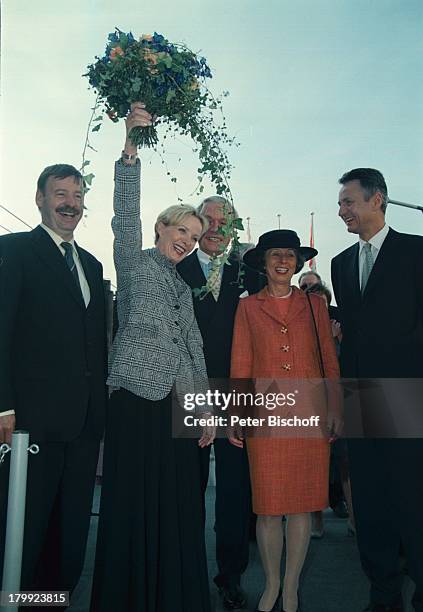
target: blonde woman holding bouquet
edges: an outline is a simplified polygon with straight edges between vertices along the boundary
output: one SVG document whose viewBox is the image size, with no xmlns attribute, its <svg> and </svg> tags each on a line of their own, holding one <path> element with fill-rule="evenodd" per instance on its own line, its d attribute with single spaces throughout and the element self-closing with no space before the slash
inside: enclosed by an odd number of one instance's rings
<svg viewBox="0 0 423 612">
<path fill-rule="evenodd" d="M 214 430 L 206 428 L 200 440 L 172 438 L 172 388 L 194 391 L 196 386 L 208 384 L 202 348 L 202 339 L 195 319 L 190 289 L 178 274 L 175 266 L 190 253 L 207 227 L 207 221 L 190 206 L 172 206 L 160 214 L 155 225 L 155 248 L 143 249 L 140 219 L 140 166 L 136 148 L 128 137 L 132 128 L 151 126 L 152 118 L 142 103 L 134 103 L 126 120 L 126 139 L 122 156 L 115 167 L 114 216 L 112 224 L 114 235 L 114 257 L 117 274 L 117 297 L 119 326 L 111 353 L 108 383 L 112 389 L 106 433 L 103 486 L 91 610 L 97 612 L 211 612 L 203 530 L 202 506 L 197 445 L 205 446 L 213 442 Z"/>
</svg>

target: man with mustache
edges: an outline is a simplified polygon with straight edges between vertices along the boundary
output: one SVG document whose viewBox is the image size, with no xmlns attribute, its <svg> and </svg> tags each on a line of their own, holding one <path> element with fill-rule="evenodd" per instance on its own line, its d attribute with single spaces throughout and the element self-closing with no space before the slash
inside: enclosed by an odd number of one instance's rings
<svg viewBox="0 0 423 612">
<path fill-rule="evenodd" d="M 240 267 L 239 259 L 232 257 L 219 271 L 215 268 L 214 257 L 222 254 L 229 247 L 230 237 L 223 234 L 222 229 L 227 222 L 227 214 L 234 214 L 225 198 L 217 195 L 205 199 L 198 208 L 198 212 L 206 216 L 210 226 L 199 242 L 199 248 L 178 265 L 178 270 L 184 280 L 193 288 L 203 287 L 211 274 L 215 276 L 212 289 L 204 298 L 194 298 L 194 309 L 204 344 L 204 353 L 209 379 L 229 379 L 234 319 L 240 296 L 257 292 L 263 285 L 258 273 L 244 266 L 245 274 L 241 287 L 237 279 Z M 214 579 L 223 600 L 224 607 L 229 610 L 243 609 L 246 604 L 246 598 L 240 586 L 240 579 L 248 564 L 249 530 L 251 511 L 251 499 L 247 451 L 231 445 L 227 439 L 216 439 L 214 443 L 216 466 L 216 498 L 215 513 L 216 551 L 218 574 Z M 204 493 L 208 484 L 210 448 L 199 449 L 202 469 Z"/>
<path fill-rule="evenodd" d="M 416 585 L 413 601 L 414 610 L 423 611 L 423 529 L 421 515 L 423 504 L 423 480 L 421 476 L 423 461 L 423 441 L 416 429 L 410 438 L 395 437 L 398 419 L 409 404 L 404 398 L 395 404 L 389 394 L 384 391 L 383 379 L 394 379 L 390 384 L 407 393 L 423 378 L 423 237 L 396 232 L 385 223 L 388 195 L 385 180 L 380 171 L 370 168 L 357 168 L 346 173 L 340 178 L 339 215 L 350 233 L 358 234 L 359 241 L 335 257 L 332 262 L 332 281 L 339 310 L 343 334 L 340 357 L 342 377 L 358 379 L 364 439 L 351 438 L 348 442 L 353 503 L 358 544 L 363 569 L 370 580 L 370 605 L 365 609 L 374 612 L 402 612 L 404 608 L 401 596 L 402 578 L 399 561 L 401 548 L 406 559 L 410 576 Z M 416 405 L 421 424 L 421 396 Z"/>
<path fill-rule="evenodd" d="M 62 590 L 72 592 L 79 580 L 84 560 L 100 439 L 103 432 L 105 401 L 106 346 L 104 296 L 101 263 L 74 242 L 74 231 L 83 215 L 84 184 L 81 173 L 71 165 L 57 164 L 44 169 L 38 180 L 35 200 L 41 214 L 41 224 L 32 231 L 0 236 L 0 442 L 10 442 L 13 429 L 29 430 L 31 443 L 39 444 L 41 452 L 28 458 L 27 499 L 21 589 L 26 590 Z M 7 492 L 8 466 L 4 465 L 0 471 L 0 571 L 3 563 Z"/>
</svg>

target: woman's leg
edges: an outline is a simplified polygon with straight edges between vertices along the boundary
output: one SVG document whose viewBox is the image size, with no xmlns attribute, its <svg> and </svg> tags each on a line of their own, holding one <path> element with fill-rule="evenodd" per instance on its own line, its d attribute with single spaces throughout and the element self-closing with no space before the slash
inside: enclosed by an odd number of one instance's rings
<svg viewBox="0 0 423 612">
<path fill-rule="evenodd" d="M 312 516 L 311 525 L 312 525 L 311 532 L 311 537 L 319 539 L 323 537 L 324 533 L 324 529 L 323 512 L 321 511 L 312 512 Z"/>
<path fill-rule="evenodd" d="M 287 516 L 286 539 L 286 568 L 283 586 L 283 609 L 287 612 L 296 612 L 298 607 L 298 593 L 299 579 L 303 566 L 309 545 L 311 528 L 311 517 L 310 513 L 302 513 Z"/>
<path fill-rule="evenodd" d="M 283 545 L 283 533 L 282 516 L 269 516 L 259 515 L 257 518 L 256 533 L 258 546 L 266 580 L 265 588 L 258 606 L 259 610 L 266 611 L 271 610 L 278 596 L 280 585 L 280 568 Z"/>
</svg>

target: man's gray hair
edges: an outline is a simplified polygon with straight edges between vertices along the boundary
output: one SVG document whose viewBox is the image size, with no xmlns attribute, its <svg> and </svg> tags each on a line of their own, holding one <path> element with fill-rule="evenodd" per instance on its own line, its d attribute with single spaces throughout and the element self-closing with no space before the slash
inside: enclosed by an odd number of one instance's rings
<svg viewBox="0 0 423 612">
<path fill-rule="evenodd" d="M 216 203 L 229 210 L 233 211 L 234 219 L 239 218 L 238 212 L 232 204 L 225 198 L 221 196 L 217 195 L 213 195 L 208 197 L 203 200 L 197 208 L 197 212 L 200 214 L 204 214 L 204 210 L 208 204 Z"/>
</svg>

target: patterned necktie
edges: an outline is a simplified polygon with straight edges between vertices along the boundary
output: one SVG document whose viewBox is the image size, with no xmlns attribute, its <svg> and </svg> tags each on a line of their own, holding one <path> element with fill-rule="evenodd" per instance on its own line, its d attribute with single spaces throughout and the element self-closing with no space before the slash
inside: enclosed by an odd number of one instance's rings
<svg viewBox="0 0 423 612">
<path fill-rule="evenodd" d="M 373 267 L 374 263 L 373 257 L 371 249 L 371 244 L 368 242 L 366 242 L 363 247 L 364 255 L 363 265 L 362 269 L 361 288 L 361 294 L 363 295 L 371 272 Z"/>
<path fill-rule="evenodd" d="M 67 264 L 75 280 L 76 284 L 80 291 L 82 296 L 82 292 L 80 283 L 77 269 L 76 264 L 73 257 L 73 249 L 72 245 L 68 242 L 62 242 L 61 245 L 65 252 L 64 257 Z"/>
<path fill-rule="evenodd" d="M 220 263 L 218 259 L 215 259 L 208 264 L 209 273 L 208 274 L 207 284 L 216 302 L 218 300 L 220 291 L 221 283 Z"/>
</svg>

